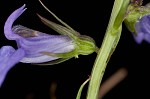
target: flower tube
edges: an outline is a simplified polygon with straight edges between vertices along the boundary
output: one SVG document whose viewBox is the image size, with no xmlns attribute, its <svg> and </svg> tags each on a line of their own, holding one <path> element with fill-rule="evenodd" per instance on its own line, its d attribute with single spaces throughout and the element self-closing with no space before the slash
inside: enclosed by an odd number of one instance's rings
<svg viewBox="0 0 150 99">
<path fill-rule="evenodd" d="M 73 57 L 78 57 L 79 53 L 81 55 L 88 55 L 98 50 L 97 46 L 96 46 L 94 41 L 91 37 L 87 36 L 81 35 L 77 32 L 74 30 L 67 27 L 65 27 L 50 21 L 46 19 L 39 15 L 38 15 L 42 21 L 61 35 L 52 35 L 40 32 L 40 31 L 35 30 L 25 27 L 21 25 L 17 25 L 13 26 L 14 21 L 26 10 L 25 5 L 24 3 L 24 5 L 13 12 L 8 18 L 5 23 L 4 30 L 5 35 L 8 40 L 15 40 L 17 43 L 18 48 L 20 48 L 24 49 L 25 53 L 25 55 L 21 62 L 26 63 L 42 63 L 49 62 L 57 60 L 56 63 L 62 62 Z"/>
<path fill-rule="evenodd" d="M 60 53 L 64 53 L 69 52 L 75 49 L 75 45 L 72 39 L 71 40 L 68 36 L 60 35 L 51 35 L 34 30 L 30 29 L 20 25 L 17 25 L 12 27 L 14 21 L 26 10 L 25 5 L 23 5 L 23 6 L 16 10 L 10 15 L 5 23 L 4 30 L 5 35 L 8 40 L 16 40 L 18 47 L 24 49 L 25 53 L 25 55 L 21 62 L 26 63 L 41 63 L 50 61 L 58 59 L 59 57 L 50 56 L 42 54 L 42 52 Z"/>
</svg>

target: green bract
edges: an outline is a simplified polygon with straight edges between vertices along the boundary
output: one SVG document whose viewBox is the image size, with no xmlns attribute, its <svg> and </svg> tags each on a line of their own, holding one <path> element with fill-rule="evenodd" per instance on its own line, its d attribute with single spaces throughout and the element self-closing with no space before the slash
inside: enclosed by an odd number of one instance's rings
<svg viewBox="0 0 150 99">
<path fill-rule="evenodd" d="M 42 53 L 46 55 L 52 56 L 61 57 L 61 59 L 53 61 L 49 63 L 44 63 L 42 64 L 47 65 L 59 63 L 69 59 L 73 57 L 79 58 L 78 57 L 78 55 L 88 55 L 94 52 L 98 52 L 99 49 L 98 48 L 96 45 L 94 40 L 90 37 L 85 35 L 81 35 L 60 19 L 52 12 L 39 0 L 40 2 L 46 10 L 56 18 L 60 23 L 64 25 L 64 26 L 58 24 L 48 20 L 49 19 L 47 19 L 43 17 L 38 14 L 39 17 L 43 23 L 57 32 L 62 35 L 65 35 L 69 37 L 73 40 L 75 45 L 75 49 L 73 51 L 66 53 L 58 53 L 42 52 Z"/>
</svg>

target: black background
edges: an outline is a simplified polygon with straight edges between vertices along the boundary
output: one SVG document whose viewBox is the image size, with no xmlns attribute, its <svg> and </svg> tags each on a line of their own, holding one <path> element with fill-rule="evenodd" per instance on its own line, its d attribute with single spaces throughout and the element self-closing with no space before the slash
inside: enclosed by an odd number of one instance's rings
<svg viewBox="0 0 150 99">
<path fill-rule="evenodd" d="M 87 79 L 91 72 L 94 61 L 96 57 L 96 53 L 86 56 L 81 56 L 77 59 L 73 58 L 63 63 L 56 65 L 43 67 L 34 65 L 28 64 L 19 63 L 15 66 L 9 71 L 3 84 L 0 90 L 0 99 L 27 99 L 28 94 L 33 94 L 33 99 L 50 99 L 49 93 L 50 86 L 53 81 L 57 82 L 57 86 L 56 93 L 57 99 L 75 99 L 78 90 L 81 84 Z M 123 23 L 123 29 L 121 37 L 117 47 L 109 62 L 104 75 L 103 80 L 104 81 L 119 69 L 123 67 L 128 70 L 128 76 L 120 83 L 110 91 L 108 93 L 103 99 L 115 99 L 140 98 L 144 99 L 146 97 L 150 98 L 148 93 L 149 89 L 149 81 L 148 83 L 150 73 L 149 72 L 150 58 L 149 60 L 150 52 L 150 44 L 143 42 L 140 46 L 135 42 L 131 34 Z M 82 34 L 90 36 L 94 39 L 100 48 L 108 23 L 111 12 L 113 6 L 114 0 L 94 0 L 90 1 L 72 0 L 69 1 L 65 0 L 42 0 L 45 5 L 58 16 L 64 21 L 76 30 Z M 15 41 L 8 41 L 5 37 L 3 31 L 3 27 L 6 20 L 9 15 L 15 10 L 24 4 L 26 4 L 27 10 L 16 20 L 14 24 L 20 24 L 33 29 L 53 34 L 58 34 L 43 24 L 39 19 L 36 14 L 37 13 L 55 22 L 57 22 L 40 4 L 37 0 L 1 0 L 0 3 L 1 6 L 0 11 L 0 32 L 0 46 L 10 45 L 16 48 L 16 44 Z M 85 99 L 87 87 L 87 84 L 83 91 L 82 98 Z M 148 2 L 150 0 L 144 0 L 144 4 Z"/>
</svg>

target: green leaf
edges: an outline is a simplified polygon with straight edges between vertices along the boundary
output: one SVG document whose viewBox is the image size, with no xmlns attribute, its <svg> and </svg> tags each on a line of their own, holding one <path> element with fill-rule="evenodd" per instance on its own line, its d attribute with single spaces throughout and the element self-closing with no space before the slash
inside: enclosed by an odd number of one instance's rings
<svg viewBox="0 0 150 99">
<path fill-rule="evenodd" d="M 128 5 L 129 5 L 129 1 L 127 0 L 123 0 L 123 2 L 119 12 L 117 16 L 116 17 L 113 27 L 115 28 L 113 29 L 118 29 L 124 20 L 126 16 L 127 13 L 126 13 Z"/>
<path fill-rule="evenodd" d="M 80 87 L 78 91 L 78 93 L 76 97 L 76 99 L 80 99 L 82 91 L 84 87 L 88 82 L 90 79 L 89 77 Z"/>
<path fill-rule="evenodd" d="M 50 21 L 43 17 L 38 14 L 37 14 L 43 23 L 54 30 L 60 34 L 69 36 L 69 37 L 73 39 L 77 39 L 77 38 L 80 34 L 74 30 L 71 30 L 61 25 L 55 23 L 51 21 Z"/>
<path fill-rule="evenodd" d="M 44 8 L 55 18 L 57 19 L 55 20 L 57 20 L 61 23 L 66 27 L 71 30 L 74 31 L 74 29 L 69 26 L 69 25 L 64 22 L 58 17 L 50 10 L 40 1 L 42 0 L 39 0 L 39 1 Z"/>
<path fill-rule="evenodd" d="M 125 0 L 115 0 L 111 14 L 109 23 L 107 29 L 108 32 L 108 29 L 112 28 L 116 19 L 117 16 L 121 8 L 124 1 Z"/>
</svg>

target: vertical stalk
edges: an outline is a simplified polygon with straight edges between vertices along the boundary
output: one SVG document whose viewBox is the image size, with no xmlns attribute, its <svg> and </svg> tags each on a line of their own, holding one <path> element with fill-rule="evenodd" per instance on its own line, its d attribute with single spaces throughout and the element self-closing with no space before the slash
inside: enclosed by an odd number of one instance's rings
<svg viewBox="0 0 150 99">
<path fill-rule="evenodd" d="M 107 29 L 103 42 L 99 51 L 96 59 L 94 64 L 91 76 L 91 78 L 88 88 L 87 99 L 97 99 L 98 97 L 99 90 L 100 86 L 105 70 L 106 67 L 110 57 L 114 51 L 116 47 L 116 45 L 117 45 L 121 35 L 122 27 L 122 21 L 123 23 L 125 13 L 129 3 L 129 0 L 115 0 L 113 8 L 110 19 L 109 24 L 107 28 Z"/>
<path fill-rule="evenodd" d="M 115 41 L 115 37 L 111 34 L 108 32 L 107 31 L 107 35 L 106 35 L 100 51 L 96 59 L 95 64 L 94 64 L 92 73 L 91 78 L 89 85 L 88 93 L 87 98 L 88 99 L 97 99 L 99 89 L 103 76 L 103 75 L 105 71 L 105 69 L 107 65 L 107 61 L 110 56 L 109 56 L 112 50 L 113 42 Z"/>
</svg>

